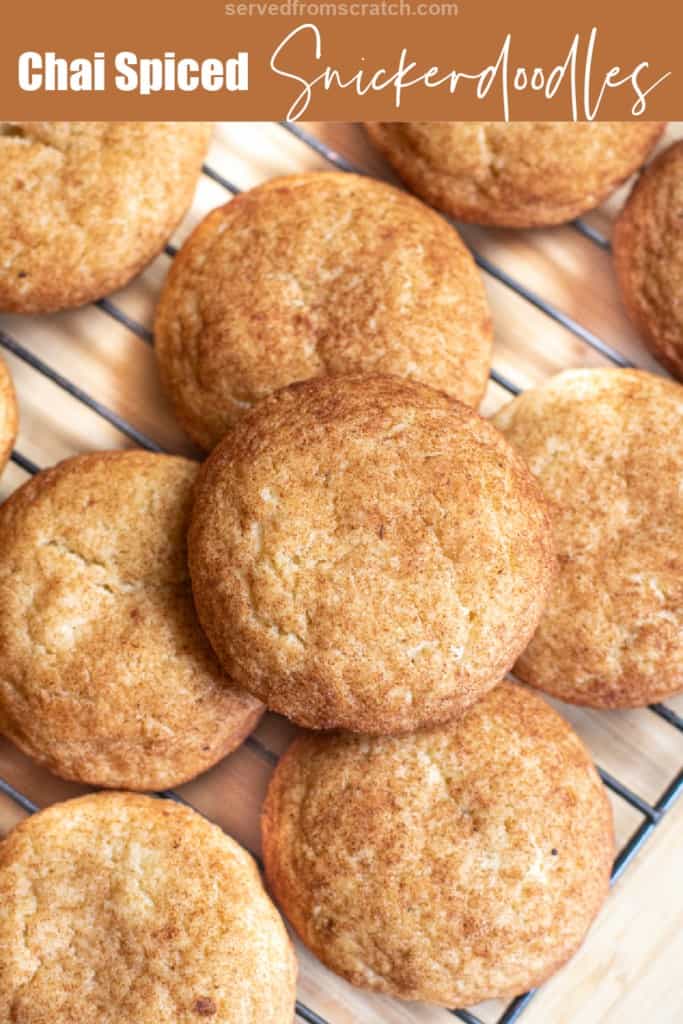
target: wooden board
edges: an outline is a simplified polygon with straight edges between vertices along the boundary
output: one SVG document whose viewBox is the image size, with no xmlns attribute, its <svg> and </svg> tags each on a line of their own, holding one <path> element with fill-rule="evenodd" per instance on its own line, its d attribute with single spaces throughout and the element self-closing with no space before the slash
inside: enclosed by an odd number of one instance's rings
<svg viewBox="0 0 683 1024">
<path fill-rule="evenodd" d="M 683 901 L 679 872 L 683 839 L 683 802 L 670 813 L 612 893 L 609 904 L 575 960 L 543 989 L 521 1017 L 524 1024 L 635 1024 L 647 1018 L 665 1024 L 683 1021 L 683 988 L 679 979 L 683 956 Z M 40 318 L 0 317 L 0 326 L 30 351 L 168 450 L 192 453 L 160 391 L 151 346 L 97 308 Z M 462 232 L 483 256 L 640 366 L 658 369 L 625 319 L 618 300 L 608 253 L 569 226 L 551 230 L 510 232 L 468 228 Z M 649 710 L 605 713 L 562 707 L 603 767 L 652 802 L 681 768 L 683 745 L 680 734 Z M 490 275 L 484 275 L 496 323 L 494 366 L 522 388 L 568 366 L 602 366 L 606 360 L 567 328 Z M 9 362 L 20 396 L 21 428 L 17 449 L 42 467 L 73 453 L 132 444 L 122 433 L 15 356 Z M 206 775 L 181 789 L 185 797 L 253 851 L 259 851 L 258 815 L 271 767 L 256 750 L 244 747 Z M 281 126 L 270 124 L 225 124 L 218 126 L 208 163 L 242 189 L 275 175 L 325 166 L 324 161 Z M 444 1024 L 453 1018 L 444 1010 L 367 996 L 332 975 L 299 947 L 301 963 L 300 998 L 333 1024 L 356 1022 L 399 1024 Z M 0 774 L 41 806 L 82 791 L 40 770 L 7 743 L 0 741 Z M 170 261 L 165 254 L 112 300 L 121 310 L 150 328 L 155 301 Z M 371 150 L 358 126 L 318 124 L 303 126 L 363 168 L 390 179 L 388 168 Z M 203 176 L 192 211 L 173 240 L 177 245 L 206 211 L 229 198 L 222 187 Z M 275 716 L 267 716 L 255 735 L 270 751 L 281 752 L 294 729 Z M 613 800 L 618 840 L 624 842 L 643 819 L 620 799 Z M 607 236 L 624 191 L 585 219 Z M 0 830 L 5 831 L 23 814 L 5 797 L 0 798 Z M 2 498 L 25 479 L 23 472 L 11 464 L 0 482 Z M 488 414 L 508 398 L 501 388 L 491 383 L 482 408 Z M 486 1023 L 498 1019 L 502 1006 L 492 1003 L 476 1009 Z M 669 127 L 667 138 L 683 136 L 683 123 Z M 683 697 L 669 703 L 683 713 Z"/>
</svg>

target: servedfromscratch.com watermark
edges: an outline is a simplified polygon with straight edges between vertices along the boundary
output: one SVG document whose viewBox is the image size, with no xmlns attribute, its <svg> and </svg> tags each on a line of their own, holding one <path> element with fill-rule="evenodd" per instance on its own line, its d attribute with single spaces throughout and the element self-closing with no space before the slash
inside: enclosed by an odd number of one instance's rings
<svg viewBox="0 0 683 1024">
<path fill-rule="evenodd" d="M 417 4 L 412 4 L 399 0 L 395 2 L 327 2 L 308 2 L 308 0 L 285 0 L 285 3 L 263 2 L 241 2 L 224 4 L 224 15 L 245 17 L 258 16 L 314 17 L 376 17 L 443 16 L 450 17 L 457 16 L 459 12 L 457 3 L 441 2 L 424 2 Z"/>
</svg>

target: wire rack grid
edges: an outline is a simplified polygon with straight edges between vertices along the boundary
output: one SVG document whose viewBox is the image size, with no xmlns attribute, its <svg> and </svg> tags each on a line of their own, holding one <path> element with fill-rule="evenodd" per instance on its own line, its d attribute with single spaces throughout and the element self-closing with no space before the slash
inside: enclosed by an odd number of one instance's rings
<svg viewBox="0 0 683 1024">
<path fill-rule="evenodd" d="M 683 770 L 679 770 L 655 800 L 648 800 L 603 767 L 597 766 L 603 783 L 616 798 L 624 802 L 638 814 L 639 822 L 617 854 L 612 871 L 612 884 L 616 883 L 683 791 Z M 0 325 L 0 347 L 21 361 L 86 407 L 134 444 L 150 451 L 162 452 L 164 448 L 121 415 L 38 356 L 6 329 Z M 542 314 L 569 331 L 582 343 L 616 366 L 627 367 L 635 364 L 615 348 L 497 264 L 471 246 L 473 257 L 482 271 Z M 314 152 L 329 165 L 343 172 L 367 173 L 309 131 L 296 124 L 281 122 L 279 127 Z M 464 1008 L 453 1008 L 450 1012 L 466 1024 L 515 1024 L 536 993 L 532 990 L 512 1000 L 491 1022 Z M 95 304 L 101 311 L 149 346 L 153 344 L 153 332 L 110 299 L 104 298 Z M 27 814 L 35 813 L 39 807 L 7 779 L 0 777 L 0 791 Z M 683 734 L 683 718 L 672 706 L 660 703 L 649 706 L 649 711 L 673 729 Z M 600 249 L 609 249 L 609 240 L 591 224 L 579 219 L 573 222 L 572 228 Z M 279 756 L 261 739 L 252 734 L 245 742 L 246 746 L 272 769 Z M 309 1024 L 336 1024 L 299 999 L 296 1005 L 296 1016 Z M 233 196 L 242 191 L 208 163 L 201 169 L 205 176 Z M 491 380 L 511 396 L 524 390 L 505 373 L 493 367 L 490 372 Z M 42 468 L 16 448 L 11 455 L 12 462 L 26 474 L 33 475 Z M 173 791 L 167 791 L 157 796 L 189 804 L 184 797 Z M 173 259 L 178 248 L 169 243 L 165 248 L 166 255 Z"/>
</svg>

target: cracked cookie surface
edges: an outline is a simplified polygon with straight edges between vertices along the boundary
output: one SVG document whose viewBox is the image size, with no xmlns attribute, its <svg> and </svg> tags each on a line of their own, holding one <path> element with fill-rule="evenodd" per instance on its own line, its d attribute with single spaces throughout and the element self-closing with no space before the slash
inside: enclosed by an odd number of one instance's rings
<svg viewBox="0 0 683 1024">
<path fill-rule="evenodd" d="M 640 370 L 605 369 L 568 371 L 512 400 L 493 420 L 528 463 L 549 502 L 559 569 L 539 628 L 514 669 L 527 682 L 569 702 L 597 707 L 636 707 L 664 699 L 683 688 L 683 386 Z"/>
<path fill-rule="evenodd" d="M 173 786 L 206 770 L 239 744 L 257 722 L 263 707 L 225 677 L 199 626 L 193 606 L 186 557 L 185 537 L 197 467 L 187 459 L 134 451 L 78 456 L 33 477 L 0 508 L 0 730 L 22 749 L 58 775 L 94 785 L 149 790 Z"/>
<path fill-rule="evenodd" d="M 252 858 L 239 845 L 195 812 L 170 801 L 124 793 L 101 793 L 51 806 L 19 825 L 0 845 L 0 1019 L 25 1024 L 216 1024 L 290 1024 L 293 1015 L 296 969 L 292 947 L 280 918 L 266 894 Z"/>
<path fill-rule="evenodd" d="M 683 381 L 683 141 L 679 141 L 661 153 L 643 173 L 633 190 L 615 224 L 612 243 L 616 271 L 627 312 L 653 353 L 673 375 Z"/>
<path fill-rule="evenodd" d="M 212 130 L 207 123 L 107 122 L 0 122 L 0 152 L 3 173 L 0 179 L 0 310 L 24 313 L 47 312 L 91 302 L 123 286 L 159 253 L 190 205 Z"/>
<path fill-rule="evenodd" d="M 477 406 L 485 390 L 490 362 L 492 327 L 484 289 L 474 262 L 455 230 L 417 200 L 388 185 L 353 174 L 313 173 L 276 179 L 242 194 L 207 215 L 175 258 L 160 301 L 155 324 L 155 347 L 162 381 L 182 425 L 197 443 L 209 450 L 235 421 L 257 400 L 290 383 L 327 374 L 380 372 L 409 377 L 442 389 L 470 405 Z"/>
<path fill-rule="evenodd" d="M 398 174 L 419 196 L 456 218 L 477 223 L 507 227 L 530 227 L 561 224 L 598 205 L 642 164 L 661 133 L 663 124 L 655 122 L 600 122 L 582 123 L 560 122 L 447 122 L 376 123 L 365 125 L 370 136 Z"/>
<path fill-rule="evenodd" d="M 509 683 L 494 689 L 449 725 L 399 738 L 306 735 L 296 740 L 279 763 L 270 784 L 262 819 L 262 844 L 268 887 L 304 942 L 328 967 L 356 985 L 399 997 L 455 1007 L 515 995 L 542 982 L 575 952 L 607 895 L 614 845 L 610 805 L 587 750 L 570 727 L 535 694 Z"/>
<path fill-rule="evenodd" d="M 426 386 L 397 377 L 326 377 L 288 387 L 266 399 L 235 425 L 205 463 L 199 477 L 189 536 L 190 567 L 197 614 L 228 674 L 274 709 L 305 726 L 375 733 L 400 732 L 449 719 L 498 682 L 527 643 L 540 616 L 554 567 L 545 507 L 531 474 L 498 432 L 467 407 Z"/>
</svg>

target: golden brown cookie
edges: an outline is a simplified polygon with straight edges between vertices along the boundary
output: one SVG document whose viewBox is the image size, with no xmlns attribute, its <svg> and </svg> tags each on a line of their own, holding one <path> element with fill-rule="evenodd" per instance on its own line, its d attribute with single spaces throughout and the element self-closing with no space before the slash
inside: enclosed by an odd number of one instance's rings
<svg viewBox="0 0 683 1024">
<path fill-rule="evenodd" d="M 10 373 L 4 361 L 0 358 L 0 473 L 4 468 L 10 456 L 16 438 L 18 427 L 18 409 L 15 391 Z"/>
<path fill-rule="evenodd" d="M 443 122 L 413 122 L 409 123 L 369 123 L 366 130 L 400 177 L 421 197 L 456 218 L 477 223 L 518 228 L 563 224 L 599 204 L 643 163 L 661 133 L 663 124 L 652 122 Z"/>
<path fill-rule="evenodd" d="M 504 683 L 447 726 L 399 738 L 306 735 L 296 740 L 279 764 L 270 784 L 262 820 L 263 850 L 267 879 L 274 896 L 304 942 L 327 966 L 356 985 L 398 997 L 454 1007 L 514 995 L 542 982 L 576 952 L 607 894 L 614 849 L 611 809 L 587 750 L 569 726 L 538 697 L 519 687 Z"/>
<path fill-rule="evenodd" d="M 542 611 L 554 565 L 545 508 L 532 476 L 501 435 L 469 408 L 424 385 L 394 377 L 325 377 L 286 388 L 265 400 L 235 425 L 204 464 L 198 481 L 189 537 L 190 571 L 199 618 L 224 668 L 245 688 L 301 725 L 373 733 L 398 733 L 445 721 L 497 684 L 531 637 Z"/>
<path fill-rule="evenodd" d="M 340 173 L 313 173 L 277 179 L 241 195 L 207 215 L 175 258 L 161 298 L 155 325 L 155 344 L 162 380 L 182 425 L 198 445 L 210 450 L 236 419 L 259 399 L 292 382 L 328 374 L 380 372 L 413 378 L 444 390 L 468 404 L 477 405 L 485 392 L 490 362 L 492 327 L 483 285 L 472 258 L 454 229 L 435 213 L 401 191 L 370 178 Z"/>
<path fill-rule="evenodd" d="M 126 284 L 159 253 L 190 205 L 212 129 L 207 123 L 105 122 L 0 122 L 0 251 L 0 310 L 33 314 L 77 306 L 99 298 Z"/>
<path fill-rule="evenodd" d="M 240 744 L 259 719 L 263 707 L 226 678 L 200 629 L 193 606 L 186 559 L 185 538 L 197 466 L 186 459 L 133 451 L 77 456 L 35 476 L 0 507 L 0 730 L 22 749 L 59 776 L 95 785 L 145 790 L 162 789 L 198 775 Z"/>
<path fill-rule="evenodd" d="M 671 381 L 637 370 L 570 370 L 516 398 L 499 412 L 494 421 L 526 460 L 550 502 L 559 572 L 538 630 L 514 669 L 523 680 L 564 700 L 596 707 L 638 707 L 683 690 L 683 388 Z"/>
<path fill-rule="evenodd" d="M 235 842 L 195 812 L 170 801 L 123 793 L 101 793 L 51 806 L 14 829 L 0 847 L 0 1019 L 25 1024 L 281 1024 L 291 1024 L 294 1010 L 296 967 L 290 941 L 279 916 L 265 892 L 253 859 Z"/>
<path fill-rule="evenodd" d="M 683 379 L 683 141 L 679 141 L 660 154 L 641 176 L 616 222 L 613 237 L 613 251 L 617 275 L 627 312 L 656 357 L 678 378 Z"/>
</svg>

